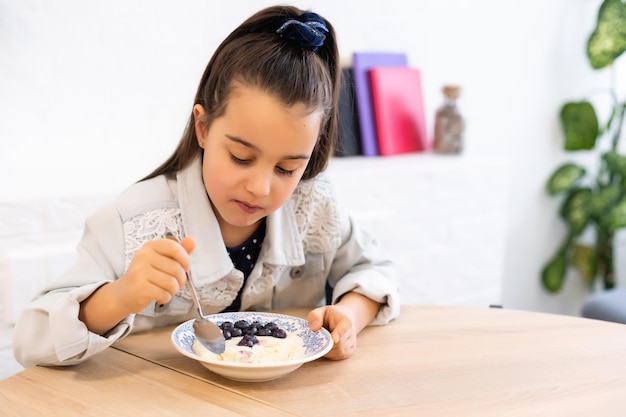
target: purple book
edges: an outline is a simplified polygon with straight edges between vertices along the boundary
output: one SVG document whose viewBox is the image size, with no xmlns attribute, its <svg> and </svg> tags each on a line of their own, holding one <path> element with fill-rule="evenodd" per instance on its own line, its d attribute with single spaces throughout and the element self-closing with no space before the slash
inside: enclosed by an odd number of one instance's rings
<svg viewBox="0 0 626 417">
<path fill-rule="evenodd" d="M 360 131 L 362 143 L 362 153 L 366 156 L 379 156 L 379 152 L 376 131 L 375 122 L 372 105 L 369 75 L 369 69 L 377 67 L 405 67 L 409 64 L 405 53 L 380 52 L 353 52 L 353 74 L 359 121 Z"/>
</svg>

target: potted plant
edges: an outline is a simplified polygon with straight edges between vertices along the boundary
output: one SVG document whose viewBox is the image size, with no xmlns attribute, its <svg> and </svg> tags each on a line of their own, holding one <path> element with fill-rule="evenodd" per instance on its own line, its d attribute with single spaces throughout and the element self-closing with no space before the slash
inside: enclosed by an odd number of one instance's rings
<svg viewBox="0 0 626 417">
<path fill-rule="evenodd" d="M 626 227 L 626 154 L 619 153 L 619 146 L 625 114 L 626 102 L 619 100 L 612 85 L 609 91 L 612 102 L 611 110 L 605 123 L 601 125 L 593 104 L 586 99 L 564 103 L 560 111 L 560 119 L 564 135 L 564 149 L 573 152 L 592 152 L 598 155 L 597 165 L 593 171 L 576 162 L 567 162 L 558 167 L 547 180 L 547 193 L 551 196 L 557 196 L 563 199 L 559 212 L 567 227 L 567 232 L 556 252 L 544 266 L 541 275 L 542 286 L 550 293 L 558 293 L 562 287 L 568 269 L 575 268 L 592 289 L 600 278 L 604 290 L 615 287 L 614 264 L 614 245 L 615 235 L 618 230 Z M 626 0 L 604 0 L 599 8 L 596 26 L 587 41 L 586 52 L 591 67 L 596 70 L 609 67 L 626 51 Z M 582 236 L 585 231 L 594 233 L 593 243 L 589 244 Z"/>
</svg>

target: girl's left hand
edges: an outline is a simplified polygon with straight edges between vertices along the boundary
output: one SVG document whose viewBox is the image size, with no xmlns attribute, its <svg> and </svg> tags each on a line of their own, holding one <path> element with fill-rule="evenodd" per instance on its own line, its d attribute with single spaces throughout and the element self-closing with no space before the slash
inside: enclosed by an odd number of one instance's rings
<svg viewBox="0 0 626 417">
<path fill-rule="evenodd" d="M 330 305 L 317 308 L 309 312 L 308 319 L 311 330 L 316 331 L 325 326 L 331 332 L 331 336 L 334 342 L 334 346 L 325 357 L 334 360 L 340 360 L 348 358 L 355 352 L 357 343 L 357 332 L 354 321 L 350 315 L 351 311 L 342 307 L 339 303 L 335 305 Z"/>
</svg>

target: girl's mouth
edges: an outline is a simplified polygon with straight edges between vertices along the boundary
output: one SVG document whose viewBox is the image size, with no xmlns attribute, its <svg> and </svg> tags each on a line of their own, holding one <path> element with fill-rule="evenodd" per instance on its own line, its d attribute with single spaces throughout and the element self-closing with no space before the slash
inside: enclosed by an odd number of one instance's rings
<svg viewBox="0 0 626 417">
<path fill-rule="evenodd" d="M 249 214 L 253 214 L 258 212 L 263 209 L 262 208 L 258 206 L 253 206 L 241 201 L 235 200 L 236 205 L 244 212 Z"/>
</svg>

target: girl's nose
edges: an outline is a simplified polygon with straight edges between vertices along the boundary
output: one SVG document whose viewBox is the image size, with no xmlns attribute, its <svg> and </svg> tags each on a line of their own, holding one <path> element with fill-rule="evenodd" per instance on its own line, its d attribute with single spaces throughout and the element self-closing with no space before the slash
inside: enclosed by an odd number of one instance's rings
<svg viewBox="0 0 626 417">
<path fill-rule="evenodd" d="M 256 170 L 251 172 L 246 185 L 247 190 L 254 195 L 259 196 L 265 196 L 269 194 L 271 187 L 272 173 L 268 173 L 264 170 Z"/>
</svg>

